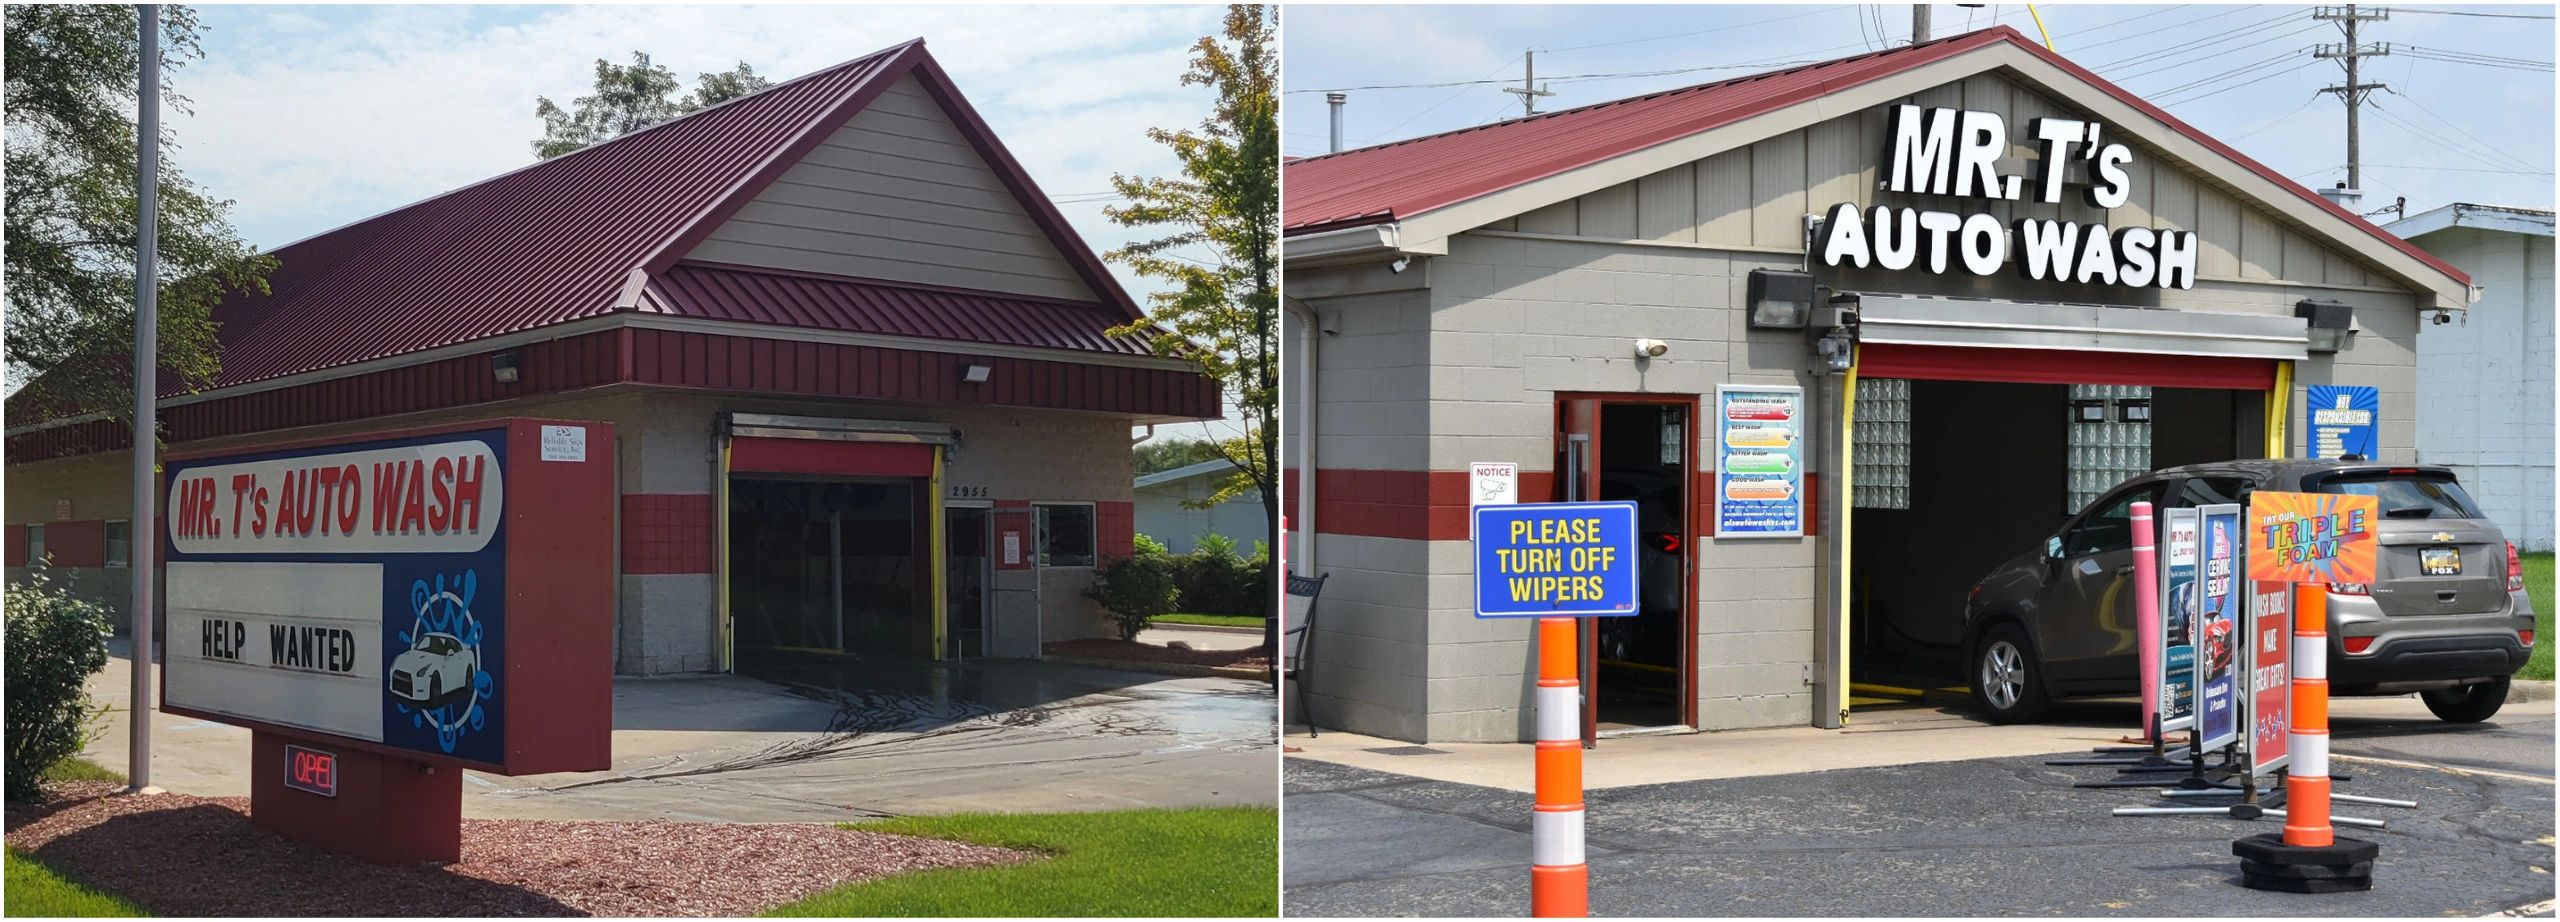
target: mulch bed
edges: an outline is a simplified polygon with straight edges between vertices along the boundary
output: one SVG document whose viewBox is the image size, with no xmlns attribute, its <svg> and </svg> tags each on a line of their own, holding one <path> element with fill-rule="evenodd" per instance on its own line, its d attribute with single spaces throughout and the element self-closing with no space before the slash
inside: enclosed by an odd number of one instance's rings
<svg viewBox="0 0 2560 922">
<path fill-rule="evenodd" d="M 1050 655 L 1091 659 L 1170 663 L 1198 666 L 1223 667 L 1268 668 L 1269 661 L 1258 647 L 1228 650 L 1178 650 L 1144 642 L 1099 638 L 1054 642 L 1043 645 L 1044 652 Z"/>
<path fill-rule="evenodd" d="M 124 898 L 158 915 L 183 916 L 744 916 L 848 883 L 921 870 L 999 865 L 1036 858 L 1035 853 L 956 842 L 847 830 L 828 825 L 463 820 L 461 863 L 379 867 L 291 841 L 250 823 L 246 798 L 119 794 L 115 784 L 90 782 L 56 786 L 47 804 L 7 806 L 7 842 L 75 880 Z"/>
</svg>

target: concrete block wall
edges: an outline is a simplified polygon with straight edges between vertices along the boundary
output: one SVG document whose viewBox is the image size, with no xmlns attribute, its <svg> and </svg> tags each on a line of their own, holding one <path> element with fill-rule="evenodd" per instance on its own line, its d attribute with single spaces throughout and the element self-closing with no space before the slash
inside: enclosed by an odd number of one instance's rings
<svg viewBox="0 0 2560 922">
<path fill-rule="evenodd" d="M 2419 358 L 2417 461 L 2453 467 L 2483 511 L 2526 551 L 2553 550 L 2553 289 L 2553 238 L 2454 226 L 2418 237 L 2415 242 L 2467 271 L 2483 290 L 2482 300 L 2447 325 L 2421 324 L 2418 330 Z"/>
</svg>

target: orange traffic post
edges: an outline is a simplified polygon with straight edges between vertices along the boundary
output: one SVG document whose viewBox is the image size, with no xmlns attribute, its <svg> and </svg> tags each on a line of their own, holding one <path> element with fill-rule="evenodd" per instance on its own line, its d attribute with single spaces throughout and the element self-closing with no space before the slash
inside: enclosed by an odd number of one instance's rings
<svg viewBox="0 0 2560 922">
<path fill-rule="evenodd" d="M 2327 658 L 2327 592 L 2324 584 L 2304 583 L 2296 586 L 2289 740 L 2291 764 L 2286 783 L 2286 816 L 2282 841 L 2290 846 L 2329 846 L 2334 844 L 2330 799 Z"/>
<path fill-rule="evenodd" d="M 1538 620 L 1538 686 L 1534 704 L 1537 733 L 1535 757 L 1535 803 L 1533 817 L 1532 917 L 1543 918 L 1579 918 L 1588 916 L 1588 876 L 1584 853 L 1583 753 L 1580 729 L 1581 710 L 1576 620 L 1564 617 L 1547 617 Z"/>
</svg>

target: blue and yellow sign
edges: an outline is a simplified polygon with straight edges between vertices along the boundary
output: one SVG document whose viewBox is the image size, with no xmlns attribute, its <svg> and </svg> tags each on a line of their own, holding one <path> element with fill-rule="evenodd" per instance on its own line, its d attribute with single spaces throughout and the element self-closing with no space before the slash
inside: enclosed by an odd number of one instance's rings
<svg viewBox="0 0 2560 922">
<path fill-rule="evenodd" d="M 1478 618 L 1629 616 L 1639 613 L 1635 504 L 1631 502 L 1584 502 L 1479 506 L 1474 508 L 1477 614 Z"/>
</svg>

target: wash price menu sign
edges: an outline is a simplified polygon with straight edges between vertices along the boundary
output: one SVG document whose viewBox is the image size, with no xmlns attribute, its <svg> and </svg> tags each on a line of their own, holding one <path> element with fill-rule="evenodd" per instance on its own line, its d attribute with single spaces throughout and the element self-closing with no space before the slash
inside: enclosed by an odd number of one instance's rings
<svg viewBox="0 0 2560 922">
<path fill-rule="evenodd" d="M 2165 509 L 2160 523 L 2164 534 L 2160 544 L 2164 563 L 2161 568 L 2162 636 L 2157 639 L 2163 650 L 2160 688 L 2156 690 L 2161 731 L 2184 729 L 2195 723 L 2196 614 L 2200 551 L 2199 516 L 2194 508 Z"/>
<path fill-rule="evenodd" d="M 1805 419 L 1802 388 L 1793 386 L 1720 385 L 1714 421 L 1717 496 L 1715 533 L 1719 538 L 1796 537 L 1803 536 Z"/>
<path fill-rule="evenodd" d="M 2240 732 L 2239 650 L 2249 640 L 2243 609 L 2245 585 L 2242 581 L 2241 508 L 2238 504 L 2207 505 L 2198 509 L 2203 536 L 2202 576 L 2197 616 L 2195 644 L 2197 715 L 2202 748 L 2218 748 L 2235 740 Z"/>
<path fill-rule="evenodd" d="M 1632 502 L 1583 502 L 1477 506 L 1473 511 L 1476 611 L 1479 618 L 1630 616 L 1639 613 L 1636 544 L 1636 508 Z"/>
</svg>

